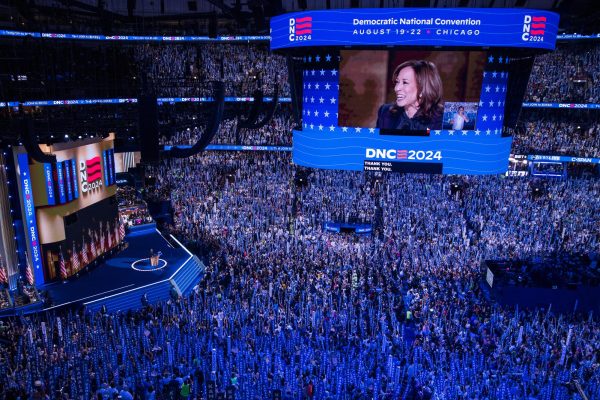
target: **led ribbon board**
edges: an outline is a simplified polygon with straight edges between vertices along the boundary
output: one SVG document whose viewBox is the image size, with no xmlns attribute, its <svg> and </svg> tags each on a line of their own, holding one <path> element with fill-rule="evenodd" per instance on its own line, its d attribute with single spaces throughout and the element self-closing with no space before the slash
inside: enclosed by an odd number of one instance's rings
<svg viewBox="0 0 600 400">
<path fill-rule="evenodd" d="M 393 9 L 359 9 L 325 10 L 285 14 L 271 19 L 271 49 L 319 46 L 358 46 L 362 45 L 441 46 L 509 47 L 530 48 L 553 50 L 556 42 L 559 18 L 558 14 L 545 11 L 526 9 L 485 9 L 447 8 L 439 9 L 395 8 Z"/>
</svg>

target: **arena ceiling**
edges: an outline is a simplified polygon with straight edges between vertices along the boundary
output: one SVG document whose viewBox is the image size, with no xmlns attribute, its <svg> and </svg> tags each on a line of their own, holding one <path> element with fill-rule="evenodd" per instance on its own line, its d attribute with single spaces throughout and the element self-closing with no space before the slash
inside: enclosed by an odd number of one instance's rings
<svg viewBox="0 0 600 400">
<path fill-rule="evenodd" d="M 0 8 L 0 27 L 9 28 L 11 24 L 23 24 L 21 18 L 31 21 L 42 21 L 47 24 L 52 23 L 52 19 L 71 22 L 84 19 L 98 20 L 101 26 L 107 29 L 115 29 L 121 24 L 132 24 L 141 25 L 162 22 L 166 27 L 175 25 L 180 27 L 193 21 L 198 30 L 208 29 L 211 23 L 217 22 L 220 33 L 259 33 L 268 31 L 268 20 L 272 16 L 287 12 L 322 9 L 421 7 L 448 8 L 455 7 L 491 8 L 527 8 L 551 10 L 561 13 L 561 31 L 569 33 L 592 33 L 600 24 L 600 9 L 597 5 L 597 0 L 288 0 L 136 0 L 7 0 Z"/>
</svg>

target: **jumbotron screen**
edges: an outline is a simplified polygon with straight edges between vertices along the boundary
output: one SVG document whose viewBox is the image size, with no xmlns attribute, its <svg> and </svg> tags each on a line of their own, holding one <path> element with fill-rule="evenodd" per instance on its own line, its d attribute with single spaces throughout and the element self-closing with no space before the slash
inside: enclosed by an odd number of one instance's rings
<svg viewBox="0 0 600 400">
<path fill-rule="evenodd" d="M 311 55 L 303 58 L 302 85 L 302 130 L 294 131 L 293 158 L 297 164 L 318 168 L 394 172 L 461 174 L 489 174 L 504 173 L 507 168 L 512 138 L 503 134 L 504 115 L 510 72 L 509 56 L 502 52 L 452 49 L 448 50 L 432 50 L 412 49 L 386 50 L 352 49 L 335 52 L 330 49 L 315 49 Z"/>
<path fill-rule="evenodd" d="M 522 60 L 538 53 L 554 50 L 559 16 L 551 12 L 528 9 L 508 9 L 496 10 L 461 8 L 377 8 L 379 9 L 319 10 L 285 14 L 271 19 L 271 49 L 302 57 L 302 66 L 291 82 L 297 82 L 296 99 L 301 97 L 302 127 L 293 133 L 293 159 L 296 164 L 316 168 L 351 170 L 456 174 L 501 174 L 507 171 L 515 117 L 518 113 L 529 69 Z"/>
</svg>

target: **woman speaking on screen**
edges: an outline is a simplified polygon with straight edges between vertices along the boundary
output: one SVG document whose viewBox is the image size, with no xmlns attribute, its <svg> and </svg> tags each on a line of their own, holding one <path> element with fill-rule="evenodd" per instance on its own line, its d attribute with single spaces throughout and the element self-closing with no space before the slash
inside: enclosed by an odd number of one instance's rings
<svg viewBox="0 0 600 400">
<path fill-rule="evenodd" d="M 443 91 L 442 82 L 436 66 L 432 62 L 424 60 L 410 60 L 402 63 L 395 68 L 392 76 L 396 98 L 395 103 L 382 105 L 378 110 L 377 128 L 388 129 L 422 131 L 432 129 L 441 129 L 443 114 L 443 103 L 442 99 Z"/>
</svg>

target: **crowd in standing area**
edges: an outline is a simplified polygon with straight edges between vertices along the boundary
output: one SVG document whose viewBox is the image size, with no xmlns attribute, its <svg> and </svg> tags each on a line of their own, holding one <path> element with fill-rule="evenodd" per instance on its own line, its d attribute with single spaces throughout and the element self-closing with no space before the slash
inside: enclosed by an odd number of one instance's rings
<svg viewBox="0 0 600 400">
<path fill-rule="evenodd" d="M 285 152 L 207 152 L 189 159 L 167 160 L 150 172 L 157 177 L 156 192 L 169 193 L 175 217 L 171 231 L 202 253 L 209 268 L 192 296 L 150 306 L 134 313 L 102 315 L 67 313 L 10 319 L 0 337 L 6 345 L 0 350 L 0 382 L 5 399 L 19 392 L 56 394 L 60 390 L 64 398 L 111 398 L 116 392 L 123 398 L 168 398 L 168 392 L 198 398 L 206 393 L 206 382 L 215 380 L 217 392 L 232 386 L 238 399 L 265 399 L 277 388 L 288 400 L 304 397 L 374 399 L 572 399 L 567 383 L 577 380 L 591 399 L 600 396 L 600 326 L 596 315 L 576 313 L 564 315 L 552 312 L 551 307 L 534 311 L 502 308 L 487 297 L 482 287 L 481 259 L 526 258 L 549 252 L 599 254 L 600 182 L 596 180 L 544 181 L 544 195 L 532 196 L 529 178 L 455 177 L 429 175 L 379 175 L 297 168 Z M 332 234 L 321 229 L 324 220 L 375 220 L 378 212 L 382 215 L 377 235 Z"/>
</svg>

